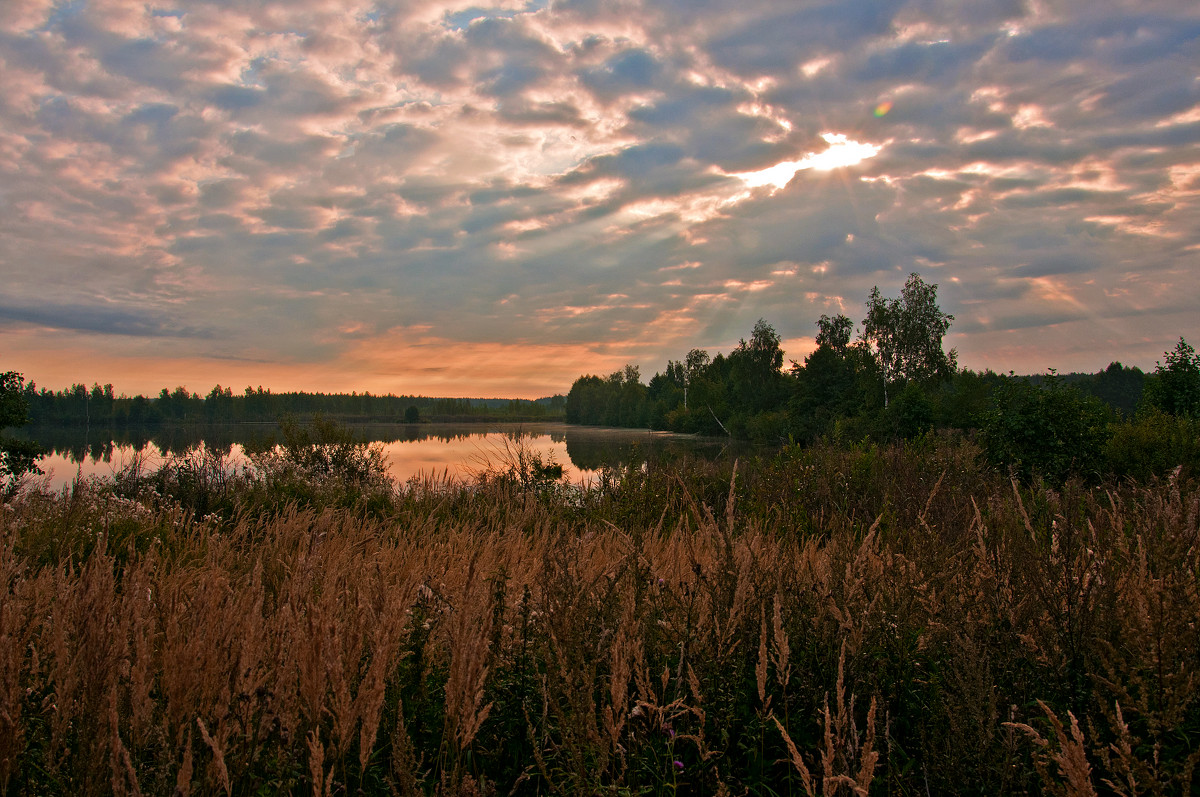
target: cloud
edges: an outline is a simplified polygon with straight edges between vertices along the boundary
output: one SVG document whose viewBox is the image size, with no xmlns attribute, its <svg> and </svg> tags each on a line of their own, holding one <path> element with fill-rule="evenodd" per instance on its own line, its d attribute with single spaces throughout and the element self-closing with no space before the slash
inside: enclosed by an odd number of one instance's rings
<svg viewBox="0 0 1200 797">
<path fill-rule="evenodd" d="M 145 363 L 190 363 L 208 375 L 239 358 L 276 364 L 271 375 L 317 374 L 348 389 L 407 391 L 408 378 L 453 393 L 562 391 L 578 372 L 604 372 L 632 360 L 648 375 L 692 347 L 729 348 L 763 316 L 789 341 L 811 339 L 816 317 L 835 308 L 856 318 L 872 285 L 894 295 L 912 270 L 938 285 L 964 365 L 1015 370 L 1101 368 L 1113 359 L 1149 367 L 1188 325 L 1177 297 L 1200 295 L 1195 260 L 1200 176 L 1199 13 L 1183 0 L 1040 6 L 1012 2 L 965 5 L 938 0 L 777 3 L 764 0 L 506 2 L 269 0 L 248 5 L 198 1 L 179 8 L 137 0 L 92 0 L 75 4 L 23 1 L 0 21 L 0 57 L 7 85 L 0 102 L 0 312 L 9 337 L 40 330 L 63 347 L 44 350 L 32 367 L 118 368 L 146 380 Z M 791 168 L 842 137 L 876 154 L 825 173 L 806 168 L 759 188 L 733 175 Z M 120 374 L 95 372 L 78 379 L 120 382 Z"/>
<path fill-rule="evenodd" d="M 32 325 L 38 327 L 121 336 L 153 338 L 171 337 L 190 338 L 208 338 L 212 336 L 211 330 L 180 326 L 171 319 L 148 314 L 135 308 L 107 308 L 94 306 L 50 304 L 33 307 L 19 307 L 0 304 L 0 323 Z"/>
<path fill-rule="evenodd" d="M 653 88 L 659 77 L 664 71 L 663 65 L 646 49 L 639 47 L 629 47 L 619 51 L 597 66 L 585 66 L 580 72 L 581 83 L 602 101 L 607 103 L 618 99 L 630 92 L 642 91 Z"/>
</svg>

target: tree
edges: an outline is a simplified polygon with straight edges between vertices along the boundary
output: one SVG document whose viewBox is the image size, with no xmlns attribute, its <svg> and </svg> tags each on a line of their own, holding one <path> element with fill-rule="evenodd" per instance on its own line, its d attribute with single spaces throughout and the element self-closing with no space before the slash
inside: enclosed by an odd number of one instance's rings
<svg viewBox="0 0 1200 797">
<path fill-rule="evenodd" d="M 644 426 L 648 418 L 647 397 L 647 389 L 640 381 L 640 366 L 627 364 L 622 369 L 611 374 L 605 384 L 606 391 L 604 424 L 613 426 L 630 427 Z"/>
<path fill-rule="evenodd" d="M 710 364 L 710 358 L 706 350 L 692 349 L 686 355 L 683 368 L 684 376 L 683 386 L 684 390 L 684 400 L 683 404 L 685 411 L 688 407 L 688 390 L 694 379 Z"/>
<path fill-rule="evenodd" d="M 870 355 L 864 343 L 850 344 L 854 323 L 845 315 L 830 316 L 822 314 L 816 323 L 819 329 L 816 338 L 817 348 L 806 357 L 803 364 L 792 360 L 793 393 L 788 405 L 792 434 L 797 440 L 812 441 L 831 432 L 839 420 L 858 414 L 866 402 L 866 385 L 874 382 L 862 371 L 871 365 Z"/>
<path fill-rule="evenodd" d="M 1166 364 L 1156 361 L 1156 370 L 1145 389 L 1144 400 L 1148 406 L 1177 417 L 1200 418 L 1200 356 L 1181 336 L 1175 349 L 1164 354 Z"/>
<path fill-rule="evenodd" d="M 588 375 L 579 377 L 572 386 L 566 398 L 565 411 L 565 419 L 567 423 L 575 424 L 598 425 L 605 423 L 605 415 L 610 389 L 610 384 L 599 376 Z"/>
<path fill-rule="evenodd" d="M 774 328 L 762 318 L 754 326 L 749 342 L 743 339 L 729 357 L 732 394 L 737 401 L 738 409 L 750 413 L 755 413 L 774 408 L 781 404 L 782 367 L 784 356 L 780 346 L 781 340 Z"/>
<path fill-rule="evenodd" d="M 683 373 L 683 363 L 669 360 L 665 373 L 656 373 L 650 380 L 647 386 L 647 399 L 650 405 L 648 418 L 651 428 L 663 428 L 668 424 L 667 416 L 677 408 L 681 406 L 683 401 L 685 380 Z"/>
<path fill-rule="evenodd" d="M 877 286 L 873 288 L 867 304 L 868 313 L 863 322 L 863 340 L 873 348 L 882 370 L 885 408 L 888 401 L 888 385 L 892 382 L 904 383 L 913 380 L 921 382 L 944 381 L 952 376 L 956 368 L 956 351 L 943 352 L 942 340 L 954 317 L 941 311 L 937 303 L 937 284 L 925 284 L 918 274 L 912 273 L 906 282 L 899 299 L 884 299 Z"/>
<path fill-rule="evenodd" d="M 35 461 L 43 454 L 40 448 L 35 442 L 16 440 L 0 434 L 0 477 L 14 480 L 27 473 L 40 473 Z M 0 373 L 0 431 L 10 427 L 22 426 L 28 423 L 28 403 L 23 390 L 23 376 L 13 371 Z"/>
<path fill-rule="evenodd" d="M 853 328 L 853 321 L 842 313 L 832 317 L 822 314 L 817 322 L 819 329 L 816 339 L 817 346 L 827 346 L 839 353 L 844 352 L 851 340 Z"/>
<path fill-rule="evenodd" d="M 731 365 L 732 357 L 727 357 L 719 352 L 689 379 L 689 405 L 691 409 L 685 415 L 686 423 L 682 431 L 716 435 L 719 434 L 728 435 L 730 430 L 722 423 L 721 418 L 729 418 L 731 398 L 729 388 L 731 381 Z"/>
<path fill-rule="evenodd" d="M 790 403 L 793 430 L 800 440 L 812 441 L 832 430 L 837 420 L 857 414 L 865 402 L 857 377 L 858 358 L 850 357 L 850 349 L 840 352 L 823 340 L 819 347 L 807 357 L 803 365 L 794 363 L 795 391 Z"/>
<path fill-rule="evenodd" d="M 783 362 L 783 352 L 780 347 L 781 339 L 774 328 L 763 319 L 758 319 L 752 331 L 751 341 L 740 340 L 739 347 L 735 351 L 747 355 L 750 361 L 754 363 L 755 369 L 763 375 L 779 373 Z"/>
<path fill-rule="evenodd" d="M 886 414 L 893 434 L 904 439 L 910 439 L 927 432 L 933 428 L 935 418 L 934 408 L 928 397 L 915 381 L 909 381 L 888 409 Z"/>
<path fill-rule="evenodd" d="M 1095 374 L 1080 384 L 1080 389 L 1099 398 L 1127 418 L 1133 416 L 1142 398 L 1147 377 L 1139 368 L 1123 366 L 1120 362 L 1113 362 L 1103 371 Z"/>
</svg>

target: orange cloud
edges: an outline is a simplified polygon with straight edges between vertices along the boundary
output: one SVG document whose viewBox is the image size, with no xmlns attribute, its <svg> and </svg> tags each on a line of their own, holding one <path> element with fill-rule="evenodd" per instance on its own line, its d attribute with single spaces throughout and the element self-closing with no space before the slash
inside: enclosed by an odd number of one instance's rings
<svg viewBox="0 0 1200 797">
<path fill-rule="evenodd" d="M 424 395 L 534 398 L 566 392 L 574 380 L 585 373 L 608 374 L 636 358 L 627 351 L 601 344 L 533 342 L 524 341 L 467 343 L 429 336 L 412 338 L 403 330 L 394 330 L 384 335 L 358 343 L 342 359 L 341 365 L 359 376 L 363 382 L 375 385 L 371 391 Z"/>
</svg>

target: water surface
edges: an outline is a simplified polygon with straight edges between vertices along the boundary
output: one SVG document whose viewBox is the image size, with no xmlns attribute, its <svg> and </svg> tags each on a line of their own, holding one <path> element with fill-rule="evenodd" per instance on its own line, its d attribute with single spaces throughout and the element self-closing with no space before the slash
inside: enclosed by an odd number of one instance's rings
<svg viewBox="0 0 1200 797">
<path fill-rule="evenodd" d="M 605 467 L 639 466 L 651 459 L 670 459 L 687 455 L 714 458 L 743 454 L 748 446 L 723 439 L 638 430 L 575 426 L 559 423 L 516 424 L 474 423 L 470 424 L 394 424 L 353 427 L 365 439 L 381 444 L 392 477 L 401 482 L 428 474 L 466 480 L 487 467 L 503 469 L 519 446 L 564 467 L 564 476 L 576 483 L 590 481 Z M 278 429 L 271 423 L 212 426 L 146 428 L 101 432 L 76 428 L 32 429 L 23 431 L 50 452 L 39 463 L 54 488 L 60 488 L 79 476 L 111 477 L 140 456 L 151 469 L 174 456 L 184 456 L 201 446 L 225 456 L 235 468 L 247 463 L 246 451 L 261 451 L 273 444 Z"/>
</svg>

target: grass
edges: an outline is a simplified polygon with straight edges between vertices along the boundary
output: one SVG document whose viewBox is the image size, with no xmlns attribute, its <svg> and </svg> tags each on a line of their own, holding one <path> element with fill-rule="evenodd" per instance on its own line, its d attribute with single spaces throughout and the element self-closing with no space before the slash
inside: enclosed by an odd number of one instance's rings
<svg viewBox="0 0 1200 797">
<path fill-rule="evenodd" d="M 687 461 L 607 473 L 586 491 L 568 487 L 542 468 L 487 467 L 470 483 L 432 477 L 399 487 L 355 467 L 308 474 L 304 460 L 276 454 L 239 473 L 216 461 L 187 461 L 52 493 L 28 486 L 0 508 L 0 794 L 961 794 L 1191 794 L 1200 753 L 1200 539 L 1200 489 L 1188 475 L 1094 486 L 1021 484 L 985 466 L 973 445 L 957 438 L 931 438 L 905 446 L 787 450 L 775 457 L 737 464 Z"/>
</svg>

